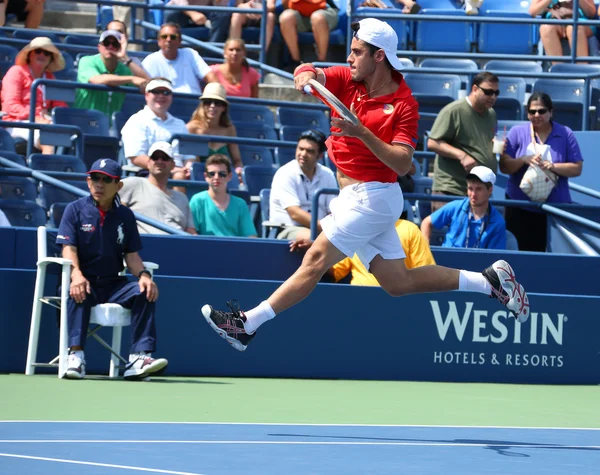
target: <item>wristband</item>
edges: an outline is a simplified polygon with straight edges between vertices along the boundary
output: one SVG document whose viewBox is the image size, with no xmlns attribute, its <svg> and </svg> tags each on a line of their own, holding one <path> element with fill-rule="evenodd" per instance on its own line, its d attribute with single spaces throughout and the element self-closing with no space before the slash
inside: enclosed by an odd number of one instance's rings
<svg viewBox="0 0 600 475">
<path fill-rule="evenodd" d="M 134 60 L 131 58 L 129 58 L 125 63 L 124 61 L 124 65 L 127 66 Z"/>
<path fill-rule="evenodd" d="M 152 279 L 152 275 L 150 271 L 147 269 L 143 269 L 138 275 L 138 279 L 140 279 L 141 278 L 143 274 L 145 274 Z"/>
<path fill-rule="evenodd" d="M 311 72 L 317 75 L 317 71 L 315 67 L 310 64 L 300 65 L 294 72 L 294 77 L 298 76 L 300 73 L 305 72 Z"/>
</svg>

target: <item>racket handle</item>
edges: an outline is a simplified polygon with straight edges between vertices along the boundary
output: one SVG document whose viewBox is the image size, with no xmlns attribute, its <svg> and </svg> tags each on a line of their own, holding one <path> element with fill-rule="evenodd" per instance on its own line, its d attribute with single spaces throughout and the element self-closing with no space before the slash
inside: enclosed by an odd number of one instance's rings
<svg viewBox="0 0 600 475">
<path fill-rule="evenodd" d="M 310 85 L 306 84 L 303 89 L 304 93 L 307 94 L 312 95 L 313 89 Z"/>
</svg>

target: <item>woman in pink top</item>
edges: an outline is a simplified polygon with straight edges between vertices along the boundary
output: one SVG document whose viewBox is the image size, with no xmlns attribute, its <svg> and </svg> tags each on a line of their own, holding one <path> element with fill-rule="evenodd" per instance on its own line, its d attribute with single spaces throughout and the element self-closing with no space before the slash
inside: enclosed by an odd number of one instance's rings
<svg viewBox="0 0 600 475">
<path fill-rule="evenodd" d="M 256 69 L 250 67 L 246 59 L 246 50 L 245 43 L 242 39 L 236 38 L 229 38 L 224 45 L 224 63 L 211 66 L 212 71 L 216 74 L 218 80 L 226 89 L 227 96 L 248 97 L 258 98 L 258 86 L 260 75 Z"/>
<path fill-rule="evenodd" d="M 2 110 L 5 114 L 2 120 L 29 122 L 31 85 L 36 78 L 56 79 L 53 72 L 61 70 L 65 67 L 65 62 L 61 53 L 48 37 L 37 37 L 21 50 L 16 57 L 15 65 L 10 68 L 2 80 L 2 87 L 1 96 Z M 35 123 L 52 123 L 50 114 L 53 107 L 67 107 L 67 104 L 61 101 L 46 100 L 43 86 L 36 89 L 36 100 Z M 36 147 L 42 150 L 45 155 L 54 153 L 54 146 L 39 145 L 39 131 L 36 129 L 34 136 Z M 13 137 L 29 138 L 29 130 L 16 127 L 8 130 Z"/>
</svg>

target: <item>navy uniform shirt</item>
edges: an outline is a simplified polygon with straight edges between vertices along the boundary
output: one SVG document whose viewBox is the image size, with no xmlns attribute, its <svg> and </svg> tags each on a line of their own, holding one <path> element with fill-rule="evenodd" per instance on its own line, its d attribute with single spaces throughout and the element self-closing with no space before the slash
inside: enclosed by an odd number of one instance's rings
<svg viewBox="0 0 600 475">
<path fill-rule="evenodd" d="M 112 208 L 106 212 L 104 220 L 91 195 L 70 203 L 66 208 L 60 223 L 56 243 L 76 246 L 81 271 L 86 278 L 95 277 L 115 277 L 124 268 L 123 263 L 124 254 L 139 251 L 142 247 L 141 242 L 134 215 L 130 208 L 120 205 L 116 199 Z"/>
</svg>

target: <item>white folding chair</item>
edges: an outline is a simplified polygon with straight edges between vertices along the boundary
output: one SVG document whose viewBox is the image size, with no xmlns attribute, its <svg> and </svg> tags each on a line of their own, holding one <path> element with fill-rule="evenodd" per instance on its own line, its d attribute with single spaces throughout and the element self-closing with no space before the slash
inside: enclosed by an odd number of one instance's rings
<svg viewBox="0 0 600 475">
<path fill-rule="evenodd" d="M 58 257 L 47 257 L 47 236 L 46 227 L 40 226 L 37 231 L 38 256 L 36 281 L 34 293 L 31 324 L 25 375 L 34 375 L 36 367 L 58 367 L 58 377 L 62 378 L 66 371 L 68 352 L 68 335 L 67 302 L 69 295 L 70 278 L 72 261 Z M 119 377 L 119 361 L 127 365 L 127 360 L 120 355 L 121 345 L 122 327 L 131 325 L 131 311 L 117 304 L 105 303 L 94 306 L 91 310 L 90 323 L 97 326 L 88 331 L 88 335 L 94 338 L 111 353 L 109 377 L 114 378 Z M 48 363 L 36 362 L 42 310 L 42 304 L 47 304 L 60 310 L 59 354 Z M 61 296 L 43 296 L 47 269 L 50 264 L 61 265 Z M 105 342 L 96 332 L 103 326 L 113 327 L 111 345 Z M 159 267 L 156 263 L 144 262 L 144 266 L 152 273 Z"/>
</svg>

